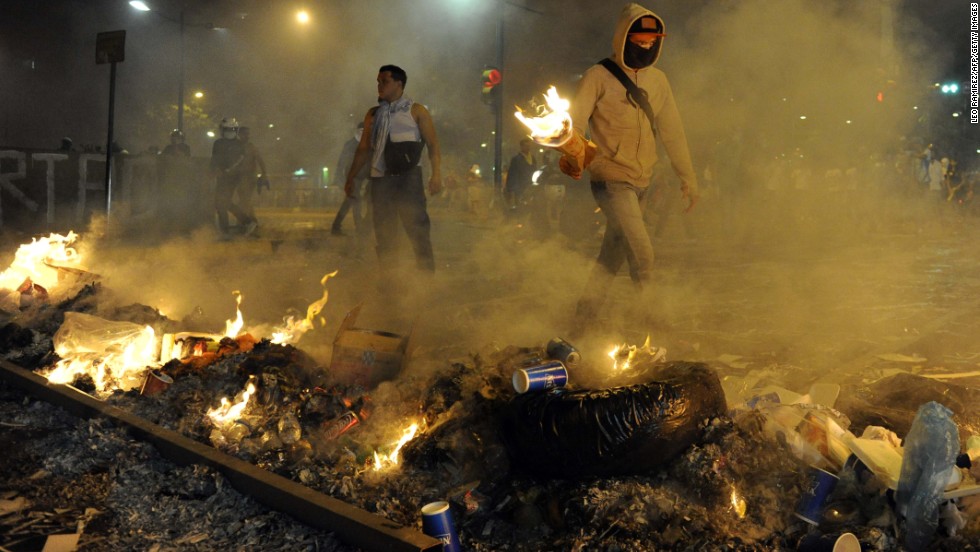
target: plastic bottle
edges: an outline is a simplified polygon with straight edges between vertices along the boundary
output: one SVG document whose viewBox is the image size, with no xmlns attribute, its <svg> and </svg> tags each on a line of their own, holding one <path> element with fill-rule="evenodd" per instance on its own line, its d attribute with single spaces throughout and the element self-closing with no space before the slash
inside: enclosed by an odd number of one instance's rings
<svg viewBox="0 0 980 552">
<path fill-rule="evenodd" d="M 925 550 L 931 542 L 938 526 L 939 509 L 943 491 L 948 481 L 950 467 L 954 465 L 959 449 L 959 438 L 956 425 L 952 419 L 952 411 L 937 402 L 930 402 L 920 406 L 904 443 L 904 454 L 896 497 L 899 513 L 905 516 L 906 524 L 905 546 L 911 552 Z"/>
</svg>

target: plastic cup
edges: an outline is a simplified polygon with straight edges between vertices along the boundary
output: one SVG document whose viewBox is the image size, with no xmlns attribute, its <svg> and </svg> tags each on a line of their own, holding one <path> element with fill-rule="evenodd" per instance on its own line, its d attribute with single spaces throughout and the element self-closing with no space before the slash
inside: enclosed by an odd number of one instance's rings
<svg viewBox="0 0 980 552">
<path fill-rule="evenodd" d="M 442 541 L 442 552 L 460 552 L 462 548 L 454 524 L 450 504 L 446 501 L 435 501 L 427 504 L 421 508 L 423 533 Z"/>
<path fill-rule="evenodd" d="M 169 376 L 157 370 L 149 370 L 144 379 L 140 392 L 144 396 L 151 396 L 163 392 L 173 383 L 173 379 Z"/>
<path fill-rule="evenodd" d="M 807 483 L 803 490 L 799 505 L 794 515 L 800 519 L 815 526 L 819 524 L 824 506 L 835 487 L 839 479 L 836 475 L 815 466 L 811 466 L 808 477 Z"/>
<path fill-rule="evenodd" d="M 563 363 L 559 361 L 552 361 L 541 365 L 518 369 L 514 373 L 512 377 L 512 383 L 516 391 L 523 394 L 529 391 L 546 391 L 550 389 L 566 385 L 568 377 L 567 371 Z"/>
</svg>

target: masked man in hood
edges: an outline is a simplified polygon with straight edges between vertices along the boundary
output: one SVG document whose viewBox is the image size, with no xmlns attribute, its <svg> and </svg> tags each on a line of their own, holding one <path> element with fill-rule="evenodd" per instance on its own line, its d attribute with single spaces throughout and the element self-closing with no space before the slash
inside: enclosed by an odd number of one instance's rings
<svg viewBox="0 0 980 552">
<path fill-rule="evenodd" d="M 657 160 L 657 140 L 662 144 L 681 183 L 681 190 L 687 201 L 686 211 L 691 211 L 698 199 L 698 185 L 681 119 L 665 73 L 653 66 L 660 54 L 666 33 L 663 19 L 639 5 L 630 2 L 623 10 L 614 32 L 612 63 L 594 65 L 584 72 L 571 107 L 571 116 L 577 132 L 585 135 L 587 131 L 598 149 L 589 167 L 592 194 L 607 220 L 606 231 L 597 260 L 584 293 L 577 305 L 574 333 L 581 333 L 595 320 L 614 278 L 624 261 L 628 262 L 631 277 L 643 293 L 650 288 L 654 256 L 653 246 L 643 220 L 643 211 L 649 194 L 648 190 Z M 562 170 L 577 178 L 585 165 L 584 158 L 566 157 L 561 160 Z M 641 91 L 629 94 L 622 79 L 627 79 Z M 650 109 L 646 111 L 636 97 L 646 95 Z M 647 308 L 642 296 L 636 306 Z"/>
</svg>

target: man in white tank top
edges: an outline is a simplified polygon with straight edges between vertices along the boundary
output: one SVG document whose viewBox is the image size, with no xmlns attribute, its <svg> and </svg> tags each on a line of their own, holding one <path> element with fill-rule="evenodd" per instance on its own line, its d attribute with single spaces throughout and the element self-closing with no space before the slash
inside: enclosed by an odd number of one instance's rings
<svg viewBox="0 0 980 552">
<path fill-rule="evenodd" d="M 345 193 L 350 197 L 354 192 L 354 177 L 368 163 L 370 167 L 371 198 L 377 251 L 384 280 L 392 281 L 391 272 L 397 250 L 399 224 L 404 228 L 412 245 L 419 270 L 428 273 L 434 272 L 435 268 L 430 236 L 430 222 L 426 208 L 426 199 L 419 162 L 422 148 L 427 149 L 431 168 L 428 191 L 432 195 L 441 192 L 441 160 L 439 144 L 430 113 L 425 107 L 404 95 L 407 76 L 404 70 L 394 65 L 384 65 L 379 70 L 377 80 L 379 105 L 369 110 L 364 118 L 364 129 L 345 182 Z"/>
</svg>

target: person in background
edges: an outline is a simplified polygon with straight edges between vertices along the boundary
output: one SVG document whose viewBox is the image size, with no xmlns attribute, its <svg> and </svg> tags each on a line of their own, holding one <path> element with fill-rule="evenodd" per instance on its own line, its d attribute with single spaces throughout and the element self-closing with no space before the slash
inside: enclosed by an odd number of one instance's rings
<svg viewBox="0 0 980 552">
<path fill-rule="evenodd" d="M 250 127 L 240 126 L 238 133 L 238 138 L 244 146 L 244 152 L 242 177 L 237 190 L 240 208 L 250 220 L 246 227 L 246 234 L 251 234 L 257 227 L 257 220 L 253 202 L 254 194 L 263 187 L 269 188 L 268 172 L 262 156 L 255 144 L 250 141 Z"/>
<path fill-rule="evenodd" d="M 246 234 L 250 234 L 257 226 L 255 221 L 233 202 L 233 197 L 241 182 L 244 173 L 245 145 L 238 137 L 239 124 L 235 118 L 224 118 L 219 125 L 220 137 L 214 142 L 210 162 L 210 172 L 215 179 L 214 204 L 222 239 L 230 239 L 230 227 L 228 213 L 232 213 Z"/>
<path fill-rule="evenodd" d="M 185 142 L 185 135 L 180 129 L 174 129 L 170 135 L 170 143 L 163 149 L 162 154 L 163 155 L 179 157 L 191 157 L 191 152 L 189 147 Z"/>
<path fill-rule="evenodd" d="M 530 138 L 525 138 L 520 141 L 520 151 L 511 159 L 507 173 L 507 177 L 504 186 L 504 194 L 510 214 L 518 214 L 524 201 L 526 192 L 532 183 L 532 177 L 537 166 L 532 150 L 534 143 Z"/>
<path fill-rule="evenodd" d="M 426 207 L 426 195 L 419 163 L 423 147 L 427 149 L 431 168 L 428 190 L 433 196 L 441 191 L 441 154 L 438 140 L 431 116 L 427 109 L 404 94 L 407 78 L 406 72 L 396 65 L 384 65 L 379 70 L 377 78 L 378 106 L 370 109 L 365 116 L 363 133 L 345 180 L 345 194 L 354 196 L 356 177 L 365 165 L 369 165 L 370 192 L 377 252 L 382 272 L 382 289 L 391 290 L 386 284 L 395 283 L 391 269 L 397 250 L 399 222 L 405 230 L 412 245 L 418 269 L 426 273 L 434 273 L 435 265 L 430 234 L 430 221 Z"/>
<path fill-rule="evenodd" d="M 466 182 L 467 212 L 480 220 L 484 220 L 488 218 L 489 203 L 488 197 L 490 192 L 486 183 L 482 177 L 481 167 L 477 164 L 473 164 L 467 172 L 465 182 Z"/>
<path fill-rule="evenodd" d="M 624 262 L 628 263 L 631 278 L 637 287 L 638 297 L 632 303 L 640 322 L 650 322 L 648 298 L 652 281 L 654 254 L 651 240 L 643 221 L 643 213 L 650 183 L 657 160 L 657 142 L 662 143 L 680 180 L 682 193 L 688 202 L 687 211 L 691 211 L 698 199 L 698 184 L 681 119 L 666 75 L 654 65 L 659 57 L 666 32 L 663 19 L 635 2 L 624 7 L 615 28 L 611 63 L 598 63 L 584 72 L 572 104 L 571 116 L 576 132 L 584 136 L 588 130 L 598 149 L 589 167 L 592 195 L 606 219 L 607 226 L 597 261 L 576 308 L 571 333 L 580 335 L 595 322 L 616 274 Z M 563 172 L 577 178 L 586 167 L 584 150 L 580 156 L 564 155 L 560 162 Z M 627 99 L 626 79 L 646 93 L 631 101 Z M 644 95 L 651 108 L 647 112 L 641 104 Z"/>
<path fill-rule="evenodd" d="M 331 235 L 343 236 L 342 223 L 348 212 L 352 211 L 352 216 L 354 223 L 355 231 L 358 235 L 363 234 L 361 205 L 364 194 L 364 187 L 369 171 L 366 163 L 359 174 L 355 175 L 354 182 L 354 190 L 352 195 L 346 195 L 332 223 Z M 363 134 L 364 122 L 359 122 L 355 130 L 353 137 L 344 144 L 337 165 L 338 171 L 345 171 L 350 169 L 357 148 Z M 345 172 L 342 177 L 345 182 L 347 176 Z"/>
</svg>

